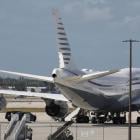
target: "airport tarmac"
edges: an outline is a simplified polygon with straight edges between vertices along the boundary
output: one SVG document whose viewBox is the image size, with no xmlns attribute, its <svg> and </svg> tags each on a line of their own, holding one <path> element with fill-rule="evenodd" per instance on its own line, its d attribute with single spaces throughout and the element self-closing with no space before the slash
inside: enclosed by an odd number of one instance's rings
<svg viewBox="0 0 140 140">
<path fill-rule="evenodd" d="M 74 124 L 70 127 L 70 131 L 71 131 L 74 138 L 74 140 L 128 140 L 128 124 L 123 125 L 103 124 L 98 125 L 88 124 Z M 63 125 L 63 123 L 55 122 L 54 121 L 51 117 L 47 116 L 45 112 L 41 111 L 43 112 L 32 112 L 37 116 L 37 120 L 35 123 L 27 124 L 27 125 L 33 129 L 33 140 L 47 140 L 47 137 L 51 134 L 57 130 L 57 128 Z M 19 99 L 15 101 L 15 99 L 9 99 L 8 102 L 7 106 L 10 108 L 22 108 L 24 107 L 25 109 L 30 108 L 44 108 L 45 103 L 41 101 L 43 100 L 31 99 Z M 132 114 L 132 121 L 134 124 L 133 123 L 132 134 L 132 140 L 140 140 L 140 125 L 136 125 L 135 122 L 137 114 L 138 115 L 136 112 Z M 5 113 L 0 113 L 0 140 L 3 140 L 4 132 L 8 124 L 7 120 L 5 120 Z"/>
<path fill-rule="evenodd" d="M 122 125 L 104 124 L 95 125 L 91 124 L 74 124 L 70 127 L 70 131 L 71 131 L 74 138 L 74 140 L 128 140 L 128 124 Z M 27 124 L 28 126 L 32 128 L 33 132 L 33 137 L 32 135 L 33 140 L 47 140 L 47 137 L 51 134 L 57 130 L 57 128 L 63 125 L 63 123 L 55 122 L 53 121 L 51 117 L 47 116 L 46 114 L 42 112 L 43 113 L 36 113 L 37 119 L 38 120 L 34 123 Z M 1 116 L 0 121 L 0 140 L 3 140 L 4 133 L 8 124 L 8 123 L 4 118 L 5 113 L 1 113 L 0 116 Z M 134 124 L 133 123 L 132 132 L 132 140 L 140 140 L 140 125 Z"/>
<path fill-rule="evenodd" d="M 110 125 L 106 124 L 102 125 L 82 124 L 74 124 L 70 127 L 70 131 L 71 131 L 74 138 L 74 140 L 128 140 L 128 126 L 127 124 L 122 126 L 116 125 Z M 51 134 L 59 127 L 63 124 L 61 123 L 37 122 L 33 124 L 28 124 L 33 130 L 33 140 L 47 140 L 47 137 Z M 136 125 L 134 125 L 132 129 L 132 140 L 140 140 L 140 126 Z M 0 123 L 1 134 L 1 138 L 0 140 L 3 140 L 4 132 L 5 128 L 6 130 L 7 123 Z"/>
<path fill-rule="evenodd" d="M 70 127 L 70 131 L 71 131 L 74 138 L 74 140 L 128 140 L 128 125 L 122 126 L 101 125 L 83 124 L 75 124 Z M 30 127 L 33 128 L 33 140 L 46 140 L 47 138 L 46 134 L 47 135 L 49 135 L 54 132 L 57 128 L 58 127 L 62 125 L 63 124 L 52 124 L 52 123 L 48 125 L 46 123 L 45 125 L 40 123 L 39 124 L 33 125 Z M 140 127 L 138 126 L 134 126 L 132 130 L 132 140 L 140 140 Z M 42 136 L 42 139 L 39 134 L 43 135 Z"/>
</svg>

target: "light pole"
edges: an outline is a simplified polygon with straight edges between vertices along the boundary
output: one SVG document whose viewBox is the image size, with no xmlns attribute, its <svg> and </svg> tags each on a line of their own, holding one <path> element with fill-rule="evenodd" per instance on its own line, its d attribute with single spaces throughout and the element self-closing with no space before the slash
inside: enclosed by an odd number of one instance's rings
<svg viewBox="0 0 140 140">
<path fill-rule="evenodd" d="M 129 42 L 130 46 L 129 44 L 129 115 L 128 120 L 129 124 L 128 133 L 128 140 L 131 140 L 132 137 L 131 132 L 131 122 L 132 124 L 131 118 L 132 114 L 131 116 L 131 111 L 132 97 L 132 43 L 135 42 L 140 42 L 140 41 L 135 40 L 131 39 L 130 40 L 126 40 L 122 42 Z"/>
</svg>

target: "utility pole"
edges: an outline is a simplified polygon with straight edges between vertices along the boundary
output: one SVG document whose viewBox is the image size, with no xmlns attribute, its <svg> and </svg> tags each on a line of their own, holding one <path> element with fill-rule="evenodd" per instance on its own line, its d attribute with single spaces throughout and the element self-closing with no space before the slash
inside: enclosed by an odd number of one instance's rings
<svg viewBox="0 0 140 140">
<path fill-rule="evenodd" d="M 135 42 L 140 42 L 140 41 L 131 39 L 129 40 L 122 41 L 130 44 L 129 47 L 129 113 L 128 120 L 129 124 L 128 133 L 128 140 L 131 140 L 132 137 L 131 132 L 132 134 L 131 128 L 132 124 L 131 126 L 132 122 L 131 115 L 132 117 L 131 111 L 132 97 L 132 43 Z"/>
</svg>

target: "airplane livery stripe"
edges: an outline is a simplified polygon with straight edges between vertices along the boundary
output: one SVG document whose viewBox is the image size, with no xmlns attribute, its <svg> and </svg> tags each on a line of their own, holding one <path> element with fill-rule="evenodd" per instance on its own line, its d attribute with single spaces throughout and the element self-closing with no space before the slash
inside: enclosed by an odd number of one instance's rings
<svg viewBox="0 0 140 140">
<path fill-rule="evenodd" d="M 64 32 L 58 32 L 58 34 L 62 35 L 66 35 L 66 33 Z"/>
<path fill-rule="evenodd" d="M 63 25 L 63 23 L 61 22 L 58 23 L 59 25 Z"/>
<path fill-rule="evenodd" d="M 70 48 L 60 48 L 61 50 L 65 50 L 70 51 Z"/>
<path fill-rule="evenodd" d="M 70 58 L 64 58 L 64 60 L 70 60 Z"/>
<path fill-rule="evenodd" d="M 65 29 L 63 27 L 59 27 L 56 29 L 63 30 Z"/>
<path fill-rule="evenodd" d="M 58 43 L 61 45 L 69 45 L 69 43 Z"/>
<path fill-rule="evenodd" d="M 57 39 L 67 41 L 69 39 L 65 38 L 59 38 Z"/>
<path fill-rule="evenodd" d="M 62 53 L 63 55 L 70 56 L 72 54 L 70 53 Z"/>
</svg>

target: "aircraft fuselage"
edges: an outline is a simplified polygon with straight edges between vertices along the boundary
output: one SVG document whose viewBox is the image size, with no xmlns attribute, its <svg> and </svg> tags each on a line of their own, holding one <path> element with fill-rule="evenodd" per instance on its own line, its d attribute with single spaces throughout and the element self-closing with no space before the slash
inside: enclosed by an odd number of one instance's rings
<svg viewBox="0 0 140 140">
<path fill-rule="evenodd" d="M 56 82 L 57 88 L 58 86 L 63 95 L 71 101 L 75 105 L 82 108 L 90 110 L 99 111 L 110 111 L 108 112 L 114 111 L 119 112 L 128 111 L 129 99 L 129 70 L 127 67 L 126 69 L 122 69 L 118 72 L 114 74 L 93 80 L 89 80 L 84 82 L 79 83 L 61 82 Z M 132 89 L 132 107 L 133 111 L 139 110 L 140 106 L 140 69 L 138 68 L 133 68 Z M 78 72 L 68 71 L 66 69 L 66 75 L 78 75 Z M 63 70 L 63 75 L 65 72 L 65 70 Z M 82 72 L 79 73 L 82 74 Z"/>
</svg>

